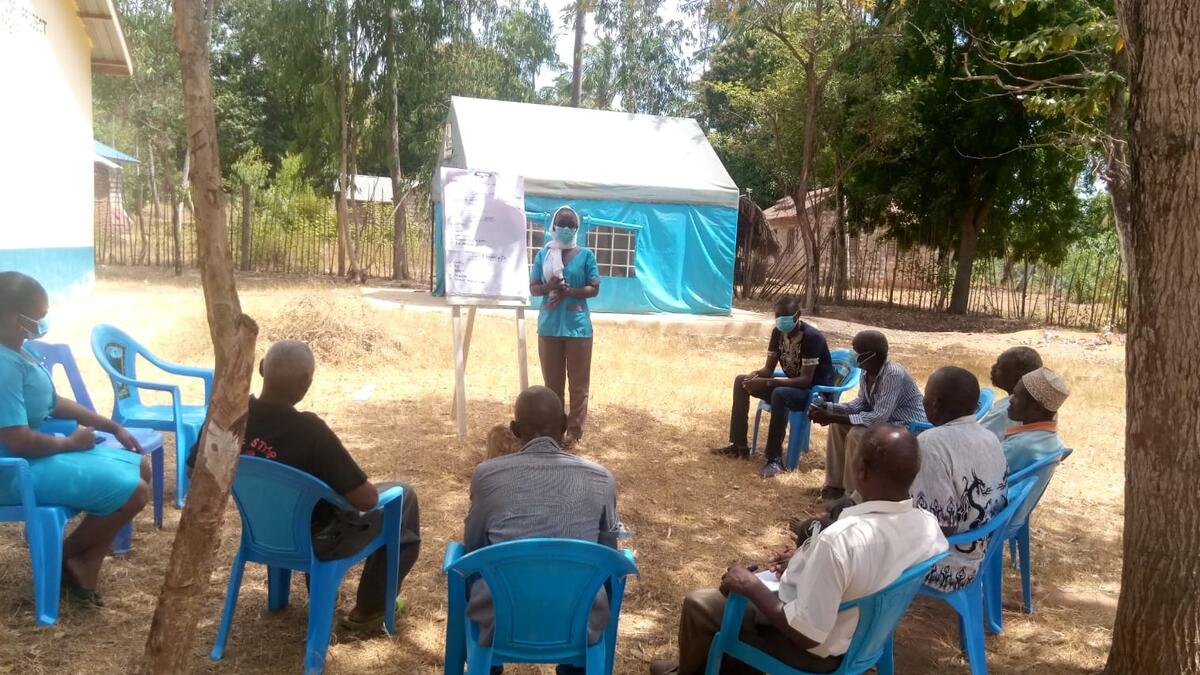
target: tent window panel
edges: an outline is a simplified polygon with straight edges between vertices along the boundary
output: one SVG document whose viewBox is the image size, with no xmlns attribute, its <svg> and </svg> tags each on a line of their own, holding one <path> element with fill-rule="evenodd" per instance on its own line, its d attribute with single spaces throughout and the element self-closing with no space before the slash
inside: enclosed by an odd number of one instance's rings
<svg viewBox="0 0 1200 675">
<path fill-rule="evenodd" d="M 527 257 L 528 265 L 532 268 L 533 263 L 538 251 L 544 247 L 546 242 L 546 236 L 544 228 L 542 224 L 536 220 L 532 219 L 527 219 L 527 243 L 528 253 Z"/>
<path fill-rule="evenodd" d="M 617 227 L 596 225 L 589 229 L 587 235 L 588 246 L 596 255 L 599 272 L 602 277 L 632 278 L 636 277 L 634 262 L 637 237 L 636 232 Z"/>
</svg>

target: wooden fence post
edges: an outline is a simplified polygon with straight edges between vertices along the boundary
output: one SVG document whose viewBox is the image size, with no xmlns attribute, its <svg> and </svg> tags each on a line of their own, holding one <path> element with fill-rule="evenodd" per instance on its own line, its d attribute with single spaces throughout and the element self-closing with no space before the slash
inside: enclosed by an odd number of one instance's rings
<svg viewBox="0 0 1200 675">
<path fill-rule="evenodd" d="M 202 432 L 188 500 L 182 516 L 139 671 L 146 674 L 183 673 L 190 670 L 193 643 L 210 577 L 245 425 L 258 325 L 242 312 L 235 286 L 226 228 L 214 112 L 212 104 L 208 23 L 205 0 L 174 0 L 175 33 L 180 59 L 189 154 L 195 157 L 191 173 L 200 270 L 210 331 L 215 353 L 215 384 L 206 425 Z"/>
</svg>

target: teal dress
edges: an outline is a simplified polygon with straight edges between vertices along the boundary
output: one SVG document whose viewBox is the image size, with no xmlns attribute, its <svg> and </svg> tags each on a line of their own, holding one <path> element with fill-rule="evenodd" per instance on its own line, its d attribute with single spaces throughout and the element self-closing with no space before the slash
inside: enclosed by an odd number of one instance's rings
<svg viewBox="0 0 1200 675">
<path fill-rule="evenodd" d="M 141 456 L 122 448 L 98 447 L 87 451 L 61 453 L 27 460 L 33 480 L 35 496 L 39 504 L 65 506 L 96 515 L 109 515 L 127 502 L 141 481 Z M 36 363 L 37 357 L 23 347 L 20 353 L 0 345 L 0 428 L 27 426 L 36 428 L 50 416 L 54 409 L 56 398 L 53 382 L 47 370 Z M 0 474 L 0 505 L 14 505 L 20 502 L 15 475 L 7 471 Z M 15 457 L 0 443 L 0 457 Z"/>
<path fill-rule="evenodd" d="M 544 301 L 539 311 L 538 326 L 538 334 L 547 337 L 592 338 L 592 325 L 587 299 L 575 298 L 563 298 L 555 307 L 547 309 Z M 581 288 L 590 282 L 598 280 L 600 276 L 596 257 L 590 249 L 582 247 L 563 267 L 563 279 L 570 288 Z M 546 283 L 543 272 L 544 260 L 548 249 L 543 247 L 535 257 L 530 273 L 531 281 L 540 284 Z"/>
</svg>

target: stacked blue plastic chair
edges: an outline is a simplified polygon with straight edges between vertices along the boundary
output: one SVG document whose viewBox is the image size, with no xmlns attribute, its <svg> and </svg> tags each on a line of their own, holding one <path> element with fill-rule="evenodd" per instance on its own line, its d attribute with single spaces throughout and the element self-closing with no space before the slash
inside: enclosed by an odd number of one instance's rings
<svg viewBox="0 0 1200 675">
<path fill-rule="evenodd" d="M 631 550 L 621 552 L 599 544 L 577 540 L 536 538 L 491 545 L 466 555 L 462 543 L 450 542 L 442 567 L 448 578 L 448 612 L 445 662 L 445 674 L 463 675 L 465 662 L 468 675 L 487 675 L 492 667 L 508 663 L 569 664 L 586 668 L 587 675 L 609 675 L 613 670 L 619 615 L 627 576 L 638 573 Z M 495 620 L 491 645 L 479 645 L 479 627 L 465 615 L 470 586 L 479 580 L 486 582 L 494 600 Z M 599 642 L 588 645 L 588 620 L 594 599 L 602 586 L 607 591 L 611 612 L 609 622 Z"/>
<path fill-rule="evenodd" d="M 984 589 L 985 579 L 994 565 L 993 559 L 1003 555 L 1002 537 L 1014 515 L 1023 508 L 1035 485 L 1035 481 L 1029 478 L 1009 484 L 1008 503 L 1006 507 L 980 527 L 947 537 L 951 547 L 968 545 L 983 541 L 987 541 L 987 548 L 977 574 L 971 582 L 962 588 L 951 592 L 943 592 L 927 586 L 921 586 L 920 594 L 943 599 L 959 614 L 960 641 L 969 663 L 971 675 L 986 675 L 987 669 L 984 628 Z"/>
<path fill-rule="evenodd" d="M 982 420 L 990 409 L 995 399 L 995 392 L 989 388 L 981 388 L 980 394 L 975 413 L 976 420 Z M 933 424 L 926 422 L 911 422 L 908 427 L 910 432 L 917 435 L 926 430 L 933 428 Z"/>
<path fill-rule="evenodd" d="M 239 462 L 232 491 L 241 516 L 242 528 L 241 541 L 230 572 L 227 594 L 219 630 L 211 655 L 212 660 L 222 659 L 235 611 L 245 563 L 258 563 L 268 566 L 268 607 L 278 611 L 288 605 L 292 571 L 307 573 L 309 577 L 309 606 L 304 668 L 305 675 L 313 675 L 323 672 L 341 582 L 349 569 L 383 546 L 388 546 L 385 626 L 389 633 L 395 634 L 395 610 L 398 581 L 400 524 L 403 488 L 393 487 L 380 494 L 376 510 L 383 509 L 383 526 L 377 536 L 360 551 L 346 558 L 324 561 L 318 560 L 312 550 L 311 513 L 321 499 L 343 509 L 352 510 L 348 502 L 321 481 L 302 471 L 272 460 L 242 455 Z"/>
<path fill-rule="evenodd" d="M 933 565 L 949 554 L 941 553 L 906 570 L 889 586 L 873 594 L 842 603 L 838 612 L 858 608 L 859 619 L 848 650 L 835 675 L 857 675 L 874 667 L 880 675 L 891 675 L 893 671 L 893 634 Z M 738 639 L 748 598 L 732 593 L 728 598 L 720 630 L 713 639 L 707 662 L 706 675 L 719 675 L 723 657 L 728 655 L 760 671 L 773 675 L 806 675 L 805 671 L 798 670 Z"/>
<path fill-rule="evenodd" d="M 198 438 L 206 416 L 213 383 L 213 370 L 174 364 L 161 360 L 127 334 L 110 325 L 100 325 L 93 329 L 91 339 L 93 353 L 111 381 L 114 393 L 113 419 L 128 428 L 143 428 L 175 433 L 176 477 L 175 506 L 182 508 L 187 491 L 188 479 L 186 467 L 187 453 Z M 136 361 L 139 356 L 162 371 L 171 375 L 201 379 L 205 388 L 203 405 L 184 405 L 178 386 L 139 379 L 136 372 Z M 171 405 L 150 405 L 143 403 L 139 390 L 148 390 L 170 393 Z"/>
<path fill-rule="evenodd" d="M 1071 454 L 1072 449 L 1067 449 L 1046 457 L 1023 469 L 1010 475 L 1009 480 L 1014 483 L 1032 478 L 1035 482 L 1030 494 L 1022 508 L 1017 511 L 998 541 L 1008 542 L 1010 555 L 1019 566 L 1022 583 L 1024 612 L 1028 614 L 1033 614 L 1031 578 L 1030 535 L 1029 524 L 1030 517 L 1046 490 L 1059 464 Z M 985 605 L 987 617 L 987 629 L 996 634 L 1003 630 L 1002 603 L 1003 570 L 1002 555 L 997 555 L 992 561 L 985 583 Z"/>
<path fill-rule="evenodd" d="M 42 360 L 44 366 L 53 373 L 53 367 L 62 367 L 72 390 L 72 398 L 83 407 L 95 412 L 95 407 L 84 383 L 76 361 L 68 345 L 47 343 L 40 341 L 30 341 L 25 344 Z M 131 429 L 130 433 L 137 439 L 144 452 L 151 457 L 154 523 L 160 530 L 163 525 L 163 485 L 164 481 L 163 454 L 163 439 L 161 433 L 146 429 Z M 77 425 L 74 420 L 63 420 L 51 418 L 38 429 L 43 432 L 67 435 L 74 432 Z M 132 523 L 127 523 L 118 534 L 113 546 L 114 553 L 121 554 L 128 552 L 131 546 Z"/>
<path fill-rule="evenodd" d="M 858 386 L 862 370 L 854 363 L 851 353 L 847 350 L 835 350 L 831 354 L 837 378 L 836 384 L 832 386 L 815 386 L 810 389 L 809 405 L 819 397 L 833 403 L 838 402 L 843 393 Z M 794 471 L 799 463 L 800 456 L 808 450 L 810 441 L 811 427 L 806 405 L 802 410 L 789 410 L 788 417 L 789 429 L 786 468 Z M 771 403 L 765 400 L 760 402 L 756 412 L 750 454 L 756 453 L 761 419 L 763 412 L 770 413 Z M 782 371 L 776 371 L 776 377 L 786 376 Z"/>
</svg>

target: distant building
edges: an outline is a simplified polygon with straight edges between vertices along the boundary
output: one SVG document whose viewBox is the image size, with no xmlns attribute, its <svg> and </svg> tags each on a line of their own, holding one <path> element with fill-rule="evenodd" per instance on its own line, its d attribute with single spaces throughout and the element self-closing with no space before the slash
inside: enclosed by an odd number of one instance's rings
<svg viewBox="0 0 1200 675">
<path fill-rule="evenodd" d="M 131 75 L 131 60 L 112 0 L 0 0 L 0 88 L 7 101 L 0 109 L 0 145 L 7 159 L 0 164 L 0 194 L 5 209 L 0 227 L 0 270 L 20 270 L 37 278 L 55 297 L 88 290 L 94 282 L 94 165 L 96 157 L 93 139 L 92 74 Z"/>
<path fill-rule="evenodd" d="M 124 206 L 123 195 L 124 171 L 125 167 L 139 164 L 136 158 L 95 140 L 94 145 L 95 154 L 93 159 L 94 173 L 94 202 L 93 219 L 96 227 L 116 226 L 124 227 L 131 225 L 131 219 Z"/>
</svg>

